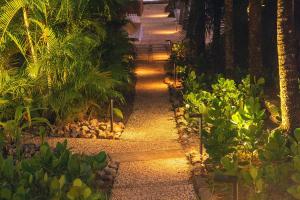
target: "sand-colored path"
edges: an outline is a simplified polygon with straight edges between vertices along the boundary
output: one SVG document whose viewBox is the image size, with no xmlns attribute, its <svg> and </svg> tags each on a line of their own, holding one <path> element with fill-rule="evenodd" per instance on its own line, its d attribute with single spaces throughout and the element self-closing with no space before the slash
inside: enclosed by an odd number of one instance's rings
<svg viewBox="0 0 300 200">
<path fill-rule="evenodd" d="M 121 162 L 118 174 L 112 193 L 112 200 L 148 200 L 152 199 L 179 200 L 189 200 L 196 199 L 190 179 L 189 166 L 182 150 L 176 139 L 178 138 L 174 117 L 169 101 L 167 85 L 163 84 L 164 73 L 164 60 L 168 58 L 166 39 L 178 39 L 180 35 L 176 29 L 173 18 L 167 18 L 167 14 L 163 10 L 165 5 L 157 4 L 146 5 L 142 21 L 144 28 L 144 37 L 142 42 L 137 47 L 139 61 L 136 70 L 137 78 L 136 93 L 136 97 L 134 105 L 134 110 L 129 120 L 121 139 L 126 141 L 141 142 L 145 142 L 149 145 L 157 147 L 154 151 L 148 151 L 141 146 L 133 153 L 131 158 L 123 154 L 123 163 L 121 154 L 118 155 Z M 170 145 L 171 149 L 159 146 L 158 142 L 164 142 Z"/>
</svg>

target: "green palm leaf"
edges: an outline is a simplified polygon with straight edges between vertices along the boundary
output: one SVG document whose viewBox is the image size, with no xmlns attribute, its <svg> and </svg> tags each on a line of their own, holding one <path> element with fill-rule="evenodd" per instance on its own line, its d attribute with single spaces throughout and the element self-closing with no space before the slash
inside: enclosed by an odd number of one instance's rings
<svg viewBox="0 0 300 200">
<path fill-rule="evenodd" d="M 25 4 L 25 0 L 12 0 L 8 2 L 5 5 L 0 8 L 0 34 L 1 36 L 0 41 L 0 45 L 3 41 L 4 36 L 6 33 L 8 28 L 12 21 L 15 16 L 19 11 Z"/>
</svg>

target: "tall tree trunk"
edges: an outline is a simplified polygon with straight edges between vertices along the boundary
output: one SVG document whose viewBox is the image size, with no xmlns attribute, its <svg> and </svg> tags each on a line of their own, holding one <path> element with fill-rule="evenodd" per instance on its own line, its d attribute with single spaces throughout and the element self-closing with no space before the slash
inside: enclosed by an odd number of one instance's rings
<svg viewBox="0 0 300 200">
<path fill-rule="evenodd" d="M 296 62 L 296 39 L 294 31 L 293 16 L 292 9 L 293 11 L 293 5 L 292 0 L 278 0 L 277 5 L 277 42 L 278 54 L 279 68 L 280 90 L 281 105 L 282 121 L 281 128 L 291 134 L 294 129 L 297 125 L 296 106 L 297 102 L 298 86 L 297 78 L 298 78 Z"/>
<path fill-rule="evenodd" d="M 196 53 L 197 55 L 204 54 L 205 52 L 205 0 L 197 0 L 196 8 L 197 10 L 197 14 L 195 28 L 195 35 Z"/>
<path fill-rule="evenodd" d="M 187 30 L 187 38 L 192 39 L 194 35 L 195 20 L 196 16 L 197 9 L 196 8 L 196 1 L 198 0 L 191 0 L 191 3 L 189 16 Z"/>
<path fill-rule="evenodd" d="M 205 1 L 203 0 L 193 0 L 191 6 L 188 28 L 187 32 L 187 36 L 192 42 L 194 46 L 195 44 L 195 51 L 196 55 L 194 56 L 197 56 L 204 52 L 205 48 Z"/>
<path fill-rule="evenodd" d="M 185 15 L 186 9 L 185 11 L 186 5 L 186 1 L 184 0 L 180 0 L 180 13 L 179 24 L 182 25 L 183 25 Z"/>
<path fill-rule="evenodd" d="M 233 0 L 225 0 L 225 48 L 224 46 L 225 52 L 225 66 L 226 70 L 231 71 L 233 71 L 234 67 L 234 50 L 233 43 L 234 45 L 233 34 Z"/>
<path fill-rule="evenodd" d="M 262 26 L 261 21 L 261 0 L 249 0 L 249 69 L 252 80 L 256 78 L 259 78 L 263 76 L 262 52 L 261 41 L 262 34 L 261 33 Z"/>
<path fill-rule="evenodd" d="M 222 65 L 223 67 L 221 48 L 222 50 L 220 43 L 221 45 L 221 24 L 222 12 L 222 8 L 221 1 L 217 0 L 214 0 L 213 3 L 214 16 L 213 21 L 213 36 L 212 40 L 213 48 L 213 55 L 214 59 L 213 62 L 215 70 L 220 71 L 216 69 L 218 68 L 219 69 Z"/>
<path fill-rule="evenodd" d="M 29 28 L 29 22 L 27 8 L 25 7 L 22 8 L 23 13 L 23 17 L 24 23 L 25 28 L 28 42 L 29 43 L 30 51 L 34 64 L 35 63 L 37 62 L 37 58 L 34 47 L 32 40 L 32 39 Z"/>
</svg>

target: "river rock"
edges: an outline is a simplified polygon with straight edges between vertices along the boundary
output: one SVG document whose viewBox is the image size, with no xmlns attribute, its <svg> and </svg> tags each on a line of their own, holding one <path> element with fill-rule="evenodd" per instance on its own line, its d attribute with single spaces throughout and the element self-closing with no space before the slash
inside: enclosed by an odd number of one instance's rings
<svg viewBox="0 0 300 200">
<path fill-rule="evenodd" d="M 85 126 L 85 125 L 81 127 L 82 131 L 89 131 L 89 130 L 88 126 Z"/>
<path fill-rule="evenodd" d="M 117 173 L 116 169 L 107 167 L 106 168 L 105 166 L 104 171 L 107 175 L 111 175 L 115 177 Z"/>
<path fill-rule="evenodd" d="M 92 119 L 91 121 L 90 119 L 90 125 L 94 127 L 98 127 L 99 123 L 100 122 L 96 119 Z"/>
<path fill-rule="evenodd" d="M 122 132 L 117 132 L 116 134 L 115 132 L 114 139 L 120 139 L 120 138 L 122 134 Z"/>
<path fill-rule="evenodd" d="M 104 187 L 106 185 L 105 181 L 104 181 L 100 179 L 101 180 L 96 180 L 96 184 L 100 187 Z"/>
<path fill-rule="evenodd" d="M 123 131 L 123 127 L 118 124 L 114 124 L 113 130 L 116 134 L 118 132 L 122 132 Z"/>
<path fill-rule="evenodd" d="M 183 107 L 179 107 L 175 109 L 175 113 L 176 117 L 183 116 L 184 116 L 185 110 Z"/>
<path fill-rule="evenodd" d="M 98 138 L 103 139 L 107 138 L 106 137 L 106 133 L 102 130 L 99 130 L 98 134 Z"/>
<path fill-rule="evenodd" d="M 87 132 L 86 134 L 82 136 L 85 138 L 91 138 L 92 134 L 88 133 Z"/>
<path fill-rule="evenodd" d="M 70 137 L 76 138 L 80 136 L 80 132 L 76 131 L 77 130 L 72 130 L 70 135 L 72 136 Z"/>
<path fill-rule="evenodd" d="M 108 174 L 104 175 L 101 177 L 102 180 L 107 181 L 113 181 L 114 179 L 115 178 L 111 175 L 106 175 Z"/>
<path fill-rule="evenodd" d="M 107 124 L 103 123 L 102 122 L 99 126 L 98 125 L 99 129 L 103 130 L 103 131 L 107 129 Z"/>
</svg>

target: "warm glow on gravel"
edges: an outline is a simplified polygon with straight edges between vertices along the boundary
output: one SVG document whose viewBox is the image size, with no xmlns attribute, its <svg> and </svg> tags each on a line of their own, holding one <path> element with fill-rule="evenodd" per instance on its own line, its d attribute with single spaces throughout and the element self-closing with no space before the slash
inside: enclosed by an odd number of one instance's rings
<svg viewBox="0 0 300 200">
<path fill-rule="evenodd" d="M 166 18 L 168 15 L 168 13 L 163 13 L 165 14 L 154 14 L 145 16 L 145 17 L 150 18 Z"/>
<path fill-rule="evenodd" d="M 136 74 L 140 76 L 150 76 L 164 73 L 156 69 L 146 68 L 139 68 L 136 70 Z"/>
<path fill-rule="evenodd" d="M 162 82 L 156 82 L 152 83 L 142 83 L 136 86 L 136 89 L 143 90 L 155 91 L 160 90 L 166 90 L 167 86 Z"/>
<path fill-rule="evenodd" d="M 158 30 L 151 32 L 156 35 L 168 35 L 175 34 L 179 32 L 178 30 Z"/>
<path fill-rule="evenodd" d="M 169 55 L 165 52 L 163 53 L 153 53 L 151 57 L 153 61 L 157 61 L 168 60 L 169 59 Z"/>
</svg>

